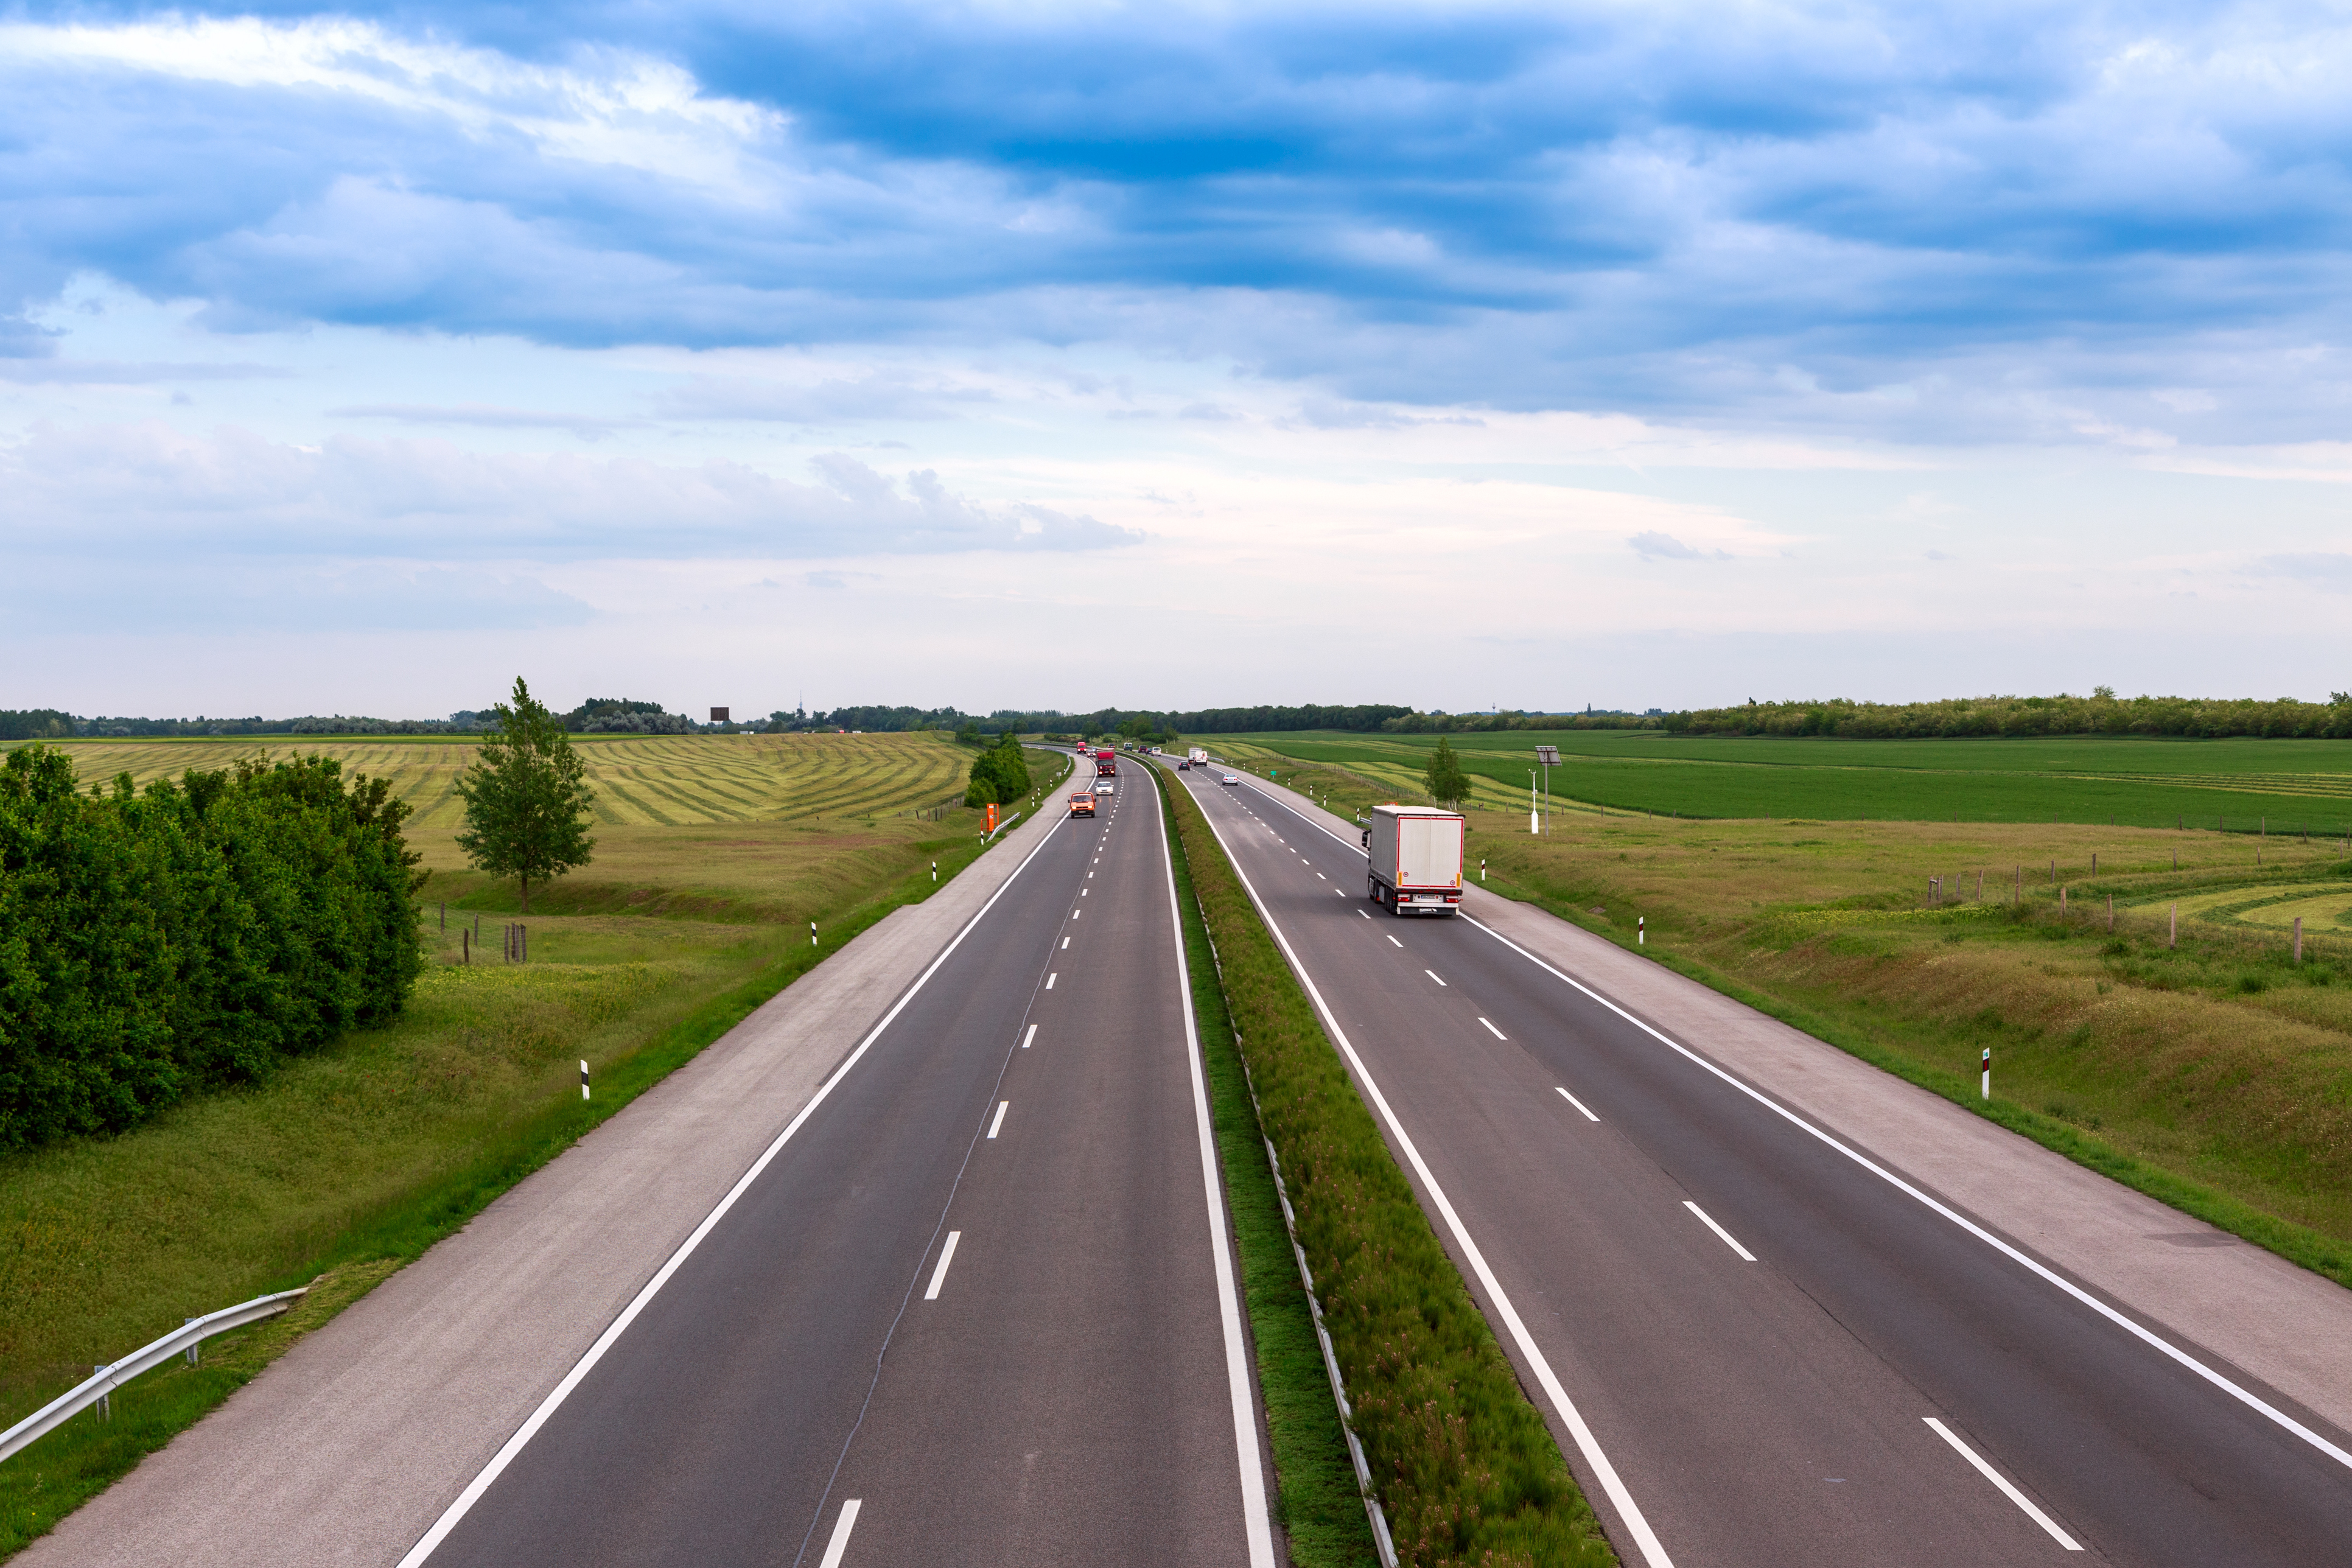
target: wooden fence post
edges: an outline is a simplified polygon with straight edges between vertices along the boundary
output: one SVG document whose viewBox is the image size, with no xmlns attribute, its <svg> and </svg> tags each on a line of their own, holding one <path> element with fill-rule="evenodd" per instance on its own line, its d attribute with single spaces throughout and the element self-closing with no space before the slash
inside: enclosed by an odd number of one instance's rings
<svg viewBox="0 0 2352 1568">
<path fill-rule="evenodd" d="M 2301 964 L 2303 954 L 2303 918 L 2299 916 L 2294 918 L 2294 961 L 2297 965 Z"/>
</svg>

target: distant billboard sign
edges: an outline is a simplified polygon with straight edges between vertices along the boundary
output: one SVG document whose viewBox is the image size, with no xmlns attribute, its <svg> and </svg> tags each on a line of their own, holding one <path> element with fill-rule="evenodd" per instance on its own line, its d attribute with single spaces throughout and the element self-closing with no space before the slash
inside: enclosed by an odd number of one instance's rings
<svg viewBox="0 0 2352 1568">
<path fill-rule="evenodd" d="M 712 707 L 709 710 L 709 722 L 714 723 L 729 722 L 730 710 L 729 707 Z"/>
</svg>

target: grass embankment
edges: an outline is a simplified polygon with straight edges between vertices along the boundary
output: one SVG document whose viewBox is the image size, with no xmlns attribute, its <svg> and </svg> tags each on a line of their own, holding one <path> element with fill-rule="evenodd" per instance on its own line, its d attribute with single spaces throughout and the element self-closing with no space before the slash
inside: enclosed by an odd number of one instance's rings
<svg viewBox="0 0 2352 1568">
<path fill-rule="evenodd" d="M 1804 817 L 1858 821 L 2065 822 L 2259 830 L 2343 833 L 2352 822 L 2352 742 L 2335 740 L 2178 740 L 2136 737 L 2079 737 L 1882 741 L 1826 739 L 1685 737 L 1656 731 L 1497 731 L 1445 736 L 1473 782 L 1472 805 L 1526 814 L 1536 743 L 1558 743 L 1563 762 L 1549 771 L 1554 806 L 1564 814 L 1631 811 L 1713 818 Z M 1297 759 L 1343 768 L 1393 788 L 1415 791 L 1437 736 L 1316 732 L 1210 737 L 1218 754 L 1257 764 Z"/>
<path fill-rule="evenodd" d="M 1206 927 L 1165 779 L 1161 778 L 1162 808 L 1168 823 L 1198 1030 L 1222 1167 L 1278 1486 L 1277 1516 L 1286 1537 L 1290 1561 L 1299 1568 L 1364 1568 L 1380 1561 L 1280 1209 L 1279 1199 Z"/>
<path fill-rule="evenodd" d="M 1223 992 L 1258 1100 L 1264 1131 L 1281 1162 L 1305 1251 L 1401 1563 L 1601 1564 L 1614 1561 L 1543 1419 L 1524 1396 L 1511 1368 L 1426 1219 L 1301 990 L 1191 796 L 1172 788 L 1168 795 L 1202 914 L 1221 962 Z"/>
<path fill-rule="evenodd" d="M 593 903 L 721 911 L 721 921 L 607 914 L 531 914 L 529 965 L 498 963 L 499 927 L 514 905 L 512 888 L 438 877 L 426 889 L 429 969 L 400 1020 L 291 1061 L 257 1087 L 190 1101 L 120 1138 L 77 1140 L 0 1158 L 0 1426 L 11 1423 L 109 1361 L 198 1313 L 329 1276 L 289 1318 L 215 1342 L 200 1369 L 175 1364 L 115 1394 L 110 1424 L 82 1415 L 0 1467 L 0 1558 L 11 1553 L 225 1397 L 289 1342 L 467 1219 L 889 910 L 926 897 L 979 854 L 978 813 L 957 810 L 940 824 L 885 817 L 822 836 L 779 825 L 729 829 L 751 844 L 673 839 L 669 859 L 651 829 L 599 855 Z M 499 913 L 471 966 L 455 963 L 478 912 Z M 591 1061 L 595 1098 L 579 1100 L 576 1060 Z M 438 911 L 444 889 L 458 891 L 443 931 Z"/>
<path fill-rule="evenodd" d="M 1529 901 L 1628 947 L 1645 921 L 1645 954 L 2135 1187 L 2343 1282 L 2352 1285 L 2352 869 L 2337 841 L 2098 826 L 1556 817 L 1549 837 L 1529 836 L 1525 814 L 1471 809 L 1470 858 L 1487 862 L 1489 889 Z M 1347 815 L 1401 793 L 1341 770 L 1309 766 L 1302 778 Z M 1995 1052 L 1994 1100 L 1979 1100 L 1977 1066 L 1985 1047 Z M 2294 963 L 2290 920 L 2304 917 L 2305 962 Z M 1943 878 L 1945 902 L 1930 902 L 1929 877 Z"/>
</svg>

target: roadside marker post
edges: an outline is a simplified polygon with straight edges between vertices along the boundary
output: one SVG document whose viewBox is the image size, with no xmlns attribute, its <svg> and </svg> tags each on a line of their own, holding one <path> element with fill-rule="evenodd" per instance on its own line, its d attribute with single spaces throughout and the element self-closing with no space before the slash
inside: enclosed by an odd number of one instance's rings
<svg viewBox="0 0 2352 1568">
<path fill-rule="evenodd" d="M 589 1100 L 591 1097 L 589 1066 L 583 1058 L 580 1062 L 581 1088 L 583 1101 Z"/>
<path fill-rule="evenodd" d="M 1990 1098 L 1990 1083 L 1992 1055 L 1990 1047 L 1985 1047 L 1982 1053 L 1980 1095 L 1982 1099 L 1989 1101 Z"/>
<path fill-rule="evenodd" d="M 811 921 L 811 939 L 812 946 L 818 945 L 817 930 L 816 921 Z"/>
<path fill-rule="evenodd" d="M 1645 945 L 1645 916 L 1637 916 L 1637 946 Z"/>
</svg>

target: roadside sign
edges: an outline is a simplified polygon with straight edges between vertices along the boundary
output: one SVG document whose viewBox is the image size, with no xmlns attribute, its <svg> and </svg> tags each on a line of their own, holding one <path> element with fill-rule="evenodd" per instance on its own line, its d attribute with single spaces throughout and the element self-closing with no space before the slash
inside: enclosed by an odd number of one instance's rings
<svg viewBox="0 0 2352 1568">
<path fill-rule="evenodd" d="M 1560 765 L 1560 758 L 1557 745 L 1540 744 L 1535 748 L 1539 763 L 1547 765 Z"/>
</svg>

